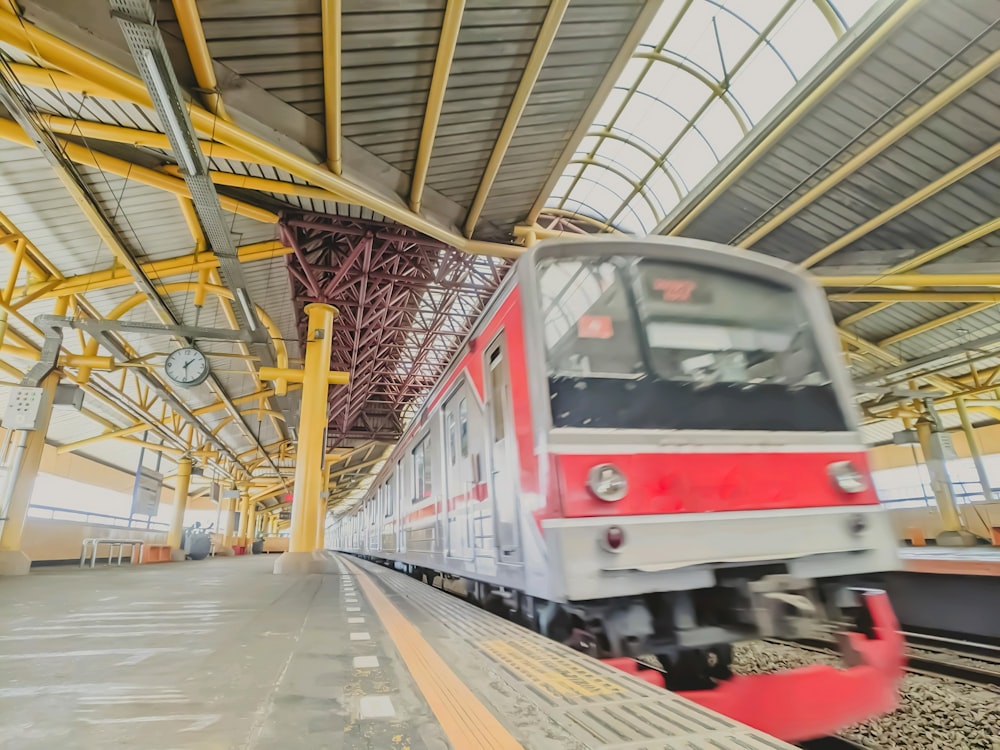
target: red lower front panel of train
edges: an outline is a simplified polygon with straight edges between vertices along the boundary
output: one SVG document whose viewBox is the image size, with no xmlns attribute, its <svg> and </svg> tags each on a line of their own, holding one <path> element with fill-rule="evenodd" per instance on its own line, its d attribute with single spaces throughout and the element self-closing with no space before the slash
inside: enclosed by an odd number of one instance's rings
<svg viewBox="0 0 1000 750">
<path fill-rule="evenodd" d="M 863 600 L 872 624 L 871 637 L 858 633 L 846 633 L 842 648 L 844 668 L 816 665 L 777 673 L 734 676 L 711 690 L 680 692 L 684 697 L 711 710 L 788 742 L 797 742 L 829 735 L 861 721 L 893 711 L 898 706 L 899 686 L 905 662 L 904 640 L 887 596 L 884 592 L 871 591 L 863 593 Z M 662 687 L 665 681 L 661 672 L 643 668 L 632 658 L 605 659 L 609 664 Z"/>
</svg>

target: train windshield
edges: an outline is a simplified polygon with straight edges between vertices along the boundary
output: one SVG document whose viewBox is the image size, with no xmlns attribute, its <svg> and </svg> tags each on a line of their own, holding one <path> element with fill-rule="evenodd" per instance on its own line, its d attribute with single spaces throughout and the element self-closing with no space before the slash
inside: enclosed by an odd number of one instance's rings
<svg viewBox="0 0 1000 750">
<path fill-rule="evenodd" d="M 827 369 L 817 347 L 810 320 L 801 299 L 793 289 L 763 279 L 712 268 L 657 260 L 616 256 L 600 258 L 543 259 L 538 266 L 553 423 L 555 427 L 829 431 L 848 429 Z"/>
</svg>

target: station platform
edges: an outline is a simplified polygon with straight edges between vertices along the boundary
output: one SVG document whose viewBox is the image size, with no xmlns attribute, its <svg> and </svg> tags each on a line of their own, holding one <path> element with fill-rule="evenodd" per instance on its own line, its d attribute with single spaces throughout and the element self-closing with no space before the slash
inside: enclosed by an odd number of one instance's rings
<svg viewBox="0 0 1000 750">
<path fill-rule="evenodd" d="M 272 576 L 273 558 L 241 557 L 150 567 L 50 568 L 0 584 L 0 747 L 46 750 L 56 747 L 228 748 L 513 749 L 519 748 L 668 750 L 696 747 L 778 750 L 792 747 L 655 687 L 399 573 L 347 557 L 334 558 L 335 573 L 294 576 Z"/>
<path fill-rule="evenodd" d="M 954 575 L 1000 577 L 1000 548 L 988 547 L 950 548 L 930 546 L 932 547 L 905 547 L 900 550 L 900 556 L 903 561 L 903 569 L 908 572 Z"/>
</svg>

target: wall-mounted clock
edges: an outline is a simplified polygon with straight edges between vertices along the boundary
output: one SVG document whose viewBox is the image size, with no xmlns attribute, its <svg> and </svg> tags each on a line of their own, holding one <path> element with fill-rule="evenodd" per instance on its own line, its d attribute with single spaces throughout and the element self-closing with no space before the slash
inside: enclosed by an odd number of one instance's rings
<svg viewBox="0 0 1000 750">
<path fill-rule="evenodd" d="M 173 351 L 166 359 L 164 365 L 164 373 L 171 382 L 178 386 L 187 388 L 199 385 L 207 379 L 210 373 L 209 363 L 206 356 L 196 348 L 190 347 L 186 347 Z"/>
</svg>

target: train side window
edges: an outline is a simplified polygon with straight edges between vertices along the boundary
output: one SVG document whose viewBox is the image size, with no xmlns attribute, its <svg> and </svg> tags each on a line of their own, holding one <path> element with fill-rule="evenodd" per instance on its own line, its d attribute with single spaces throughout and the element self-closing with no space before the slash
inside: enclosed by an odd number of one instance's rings
<svg viewBox="0 0 1000 750">
<path fill-rule="evenodd" d="M 450 463 L 455 466 L 457 453 L 456 450 L 456 428 L 454 415 L 450 412 L 447 416 L 447 426 L 449 450 Z"/>
<path fill-rule="evenodd" d="M 463 398 L 459 404 L 459 430 L 461 453 L 462 457 L 467 457 L 469 453 L 468 430 L 468 412 L 466 399 Z"/>
<path fill-rule="evenodd" d="M 429 436 L 423 439 L 413 451 L 414 483 L 414 495 L 413 502 L 417 503 L 430 497 L 432 493 L 432 470 L 430 454 L 430 440 Z"/>
<path fill-rule="evenodd" d="M 503 362 L 501 355 L 501 348 L 499 346 L 491 352 L 489 365 L 491 382 L 490 396 L 491 402 L 490 408 L 492 416 L 494 442 L 501 442 L 504 438 L 504 417 L 502 404 L 503 392 L 503 376 L 502 372 Z"/>
<path fill-rule="evenodd" d="M 413 475 L 414 486 L 412 503 L 418 503 L 422 498 L 423 467 L 425 459 L 424 450 L 424 444 L 422 441 L 412 452 Z"/>
</svg>

